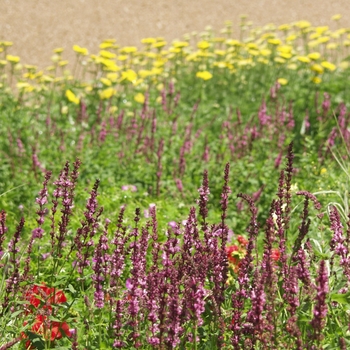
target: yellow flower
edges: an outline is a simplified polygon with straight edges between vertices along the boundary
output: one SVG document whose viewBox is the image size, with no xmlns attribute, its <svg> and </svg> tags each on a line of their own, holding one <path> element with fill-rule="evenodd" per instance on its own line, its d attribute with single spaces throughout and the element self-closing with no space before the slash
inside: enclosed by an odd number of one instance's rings
<svg viewBox="0 0 350 350">
<path fill-rule="evenodd" d="M 27 88 L 32 87 L 29 83 L 25 82 L 18 82 L 16 85 L 19 90 L 23 90 Z"/>
<path fill-rule="evenodd" d="M 0 66 L 5 66 L 8 62 L 4 60 L 0 60 Z"/>
<path fill-rule="evenodd" d="M 60 76 L 59 77 L 55 77 L 54 80 L 55 83 L 62 82 L 64 79 L 64 77 Z"/>
<path fill-rule="evenodd" d="M 328 36 L 323 36 L 325 37 L 319 37 L 321 38 L 317 39 L 317 42 L 321 44 L 324 43 L 328 42 L 330 39 Z"/>
<path fill-rule="evenodd" d="M 226 52 L 223 50 L 215 50 L 214 53 L 219 56 L 224 56 Z"/>
<path fill-rule="evenodd" d="M 81 47 L 78 45 L 74 45 L 73 48 L 74 51 L 81 55 L 85 55 L 84 56 L 88 55 L 88 50 L 85 48 Z"/>
<path fill-rule="evenodd" d="M 275 56 L 274 61 L 278 63 L 283 64 L 286 62 L 284 58 L 280 57 L 276 57 Z"/>
<path fill-rule="evenodd" d="M 315 61 L 319 59 L 321 55 L 320 54 L 319 52 L 314 52 L 310 53 L 306 56 L 312 60 L 316 60 Z"/>
<path fill-rule="evenodd" d="M 65 66 L 69 63 L 67 60 L 66 60 L 62 60 L 64 61 L 60 61 L 58 62 L 59 66 L 62 66 L 60 67 Z"/>
<path fill-rule="evenodd" d="M 269 44 L 276 45 L 276 46 L 281 44 L 281 40 L 279 39 L 268 39 L 267 41 Z"/>
<path fill-rule="evenodd" d="M 269 61 L 261 57 L 259 57 L 257 61 L 264 64 L 268 64 L 269 62 Z"/>
<path fill-rule="evenodd" d="M 80 100 L 71 90 L 66 90 L 65 95 L 69 101 L 75 104 L 79 104 Z"/>
<path fill-rule="evenodd" d="M 335 65 L 332 63 L 327 61 L 323 61 L 322 63 L 321 61 L 321 66 L 331 71 L 334 71 L 336 69 L 336 65 Z"/>
<path fill-rule="evenodd" d="M 296 70 L 297 69 L 297 65 L 294 63 L 292 63 L 288 65 L 287 68 L 291 70 Z"/>
<path fill-rule="evenodd" d="M 145 102 L 145 98 L 144 94 L 140 93 L 138 93 L 134 96 L 134 100 L 139 103 L 142 104 Z"/>
<path fill-rule="evenodd" d="M 259 51 L 254 49 L 250 49 L 249 51 L 248 49 L 248 53 L 253 56 L 258 56 L 259 55 Z"/>
<path fill-rule="evenodd" d="M 322 66 L 318 64 L 314 64 L 309 68 L 313 71 L 317 73 L 322 74 L 324 70 Z"/>
<path fill-rule="evenodd" d="M 329 50 L 333 50 L 337 48 L 338 46 L 338 44 L 336 43 L 330 43 L 325 47 Z"/>
<path fill-rule="evenodd" d="M 85 91 L 88 93 L 92 91 L 93 90 L 93 86 L 89 85 L 88 84 L 85 88 Z"/>
<path fill-rule="evenodd" d="M 312 33 L 309 37 L 309 39 L 313 40 L 318 38 L 322 35 L 321 34 L 316 32 L 317 33 Z"/>
<path fill-rule="evenodd" d="M 127 54 L 134 53 L 137 51 L 137 48 L 133 46 L 129 46 L 131 47 L 124 47 L 120 49 L 120 52 L 123 53 Z"/>
<path fill-rule="evenodd" d="M 288 80 L 284 78 L 281 78 L 277 79 L 277 82 L 282 85 L 286 85 L 288 82 Z"/>
<path fill-rule="evenodd" d="M 307 43 L 307 45 L 311 48 L 318 46 L 320 43 L 319 44 L 318 40 L 312 40 Z"/>
<path fill-rule="evenodd" d="M 135 81 L 137 79 L 137 75 L 136 72 L 130 69 L 127 70 L 123 72 L 122 71 L 122 76 L 121 78 L 122 82 L 123 80 L 127 80 L 131 82 Z"/>
<path fill-rule="evenodd" d="M 310 58 L 306 56 L 298 56 L 295 58 L 301 62 L 305 63 L 309 63 L 310 62 Z"/>
<path fill-rule="evenodd" d="M 226 43 L 227 45 L 232 46 L 241 46 L 241 45 L 240 41 L 233 39 L 229 39 L 231 40 L 227 40 Z"/>
<path fill-rule="evenodd" d="M 101 63 L 105 66 L 104 70 L 110 71 L 112 72 L 116 72 L 120 70 L 121 68 L 115 64 L 115 62 L 105 59 L 101 59 Z"/>
<path fill-rule="evenodd" d="M 104 50 L 102 49 L 113 48 L 114 46 L 114 44 L 109 42 L 103 42 L 99 45 L 100 49 Z"/>
<path fill-rule="evenodd" d="M 105 89 L 99 92 L 100 99 L 102 99 L 102 100 L 111 98 L 112 96 L 116 94 L 116 91 L 112 88 L 108 88 L 106 89 Z"/>
<path fill-rule="evenodd" d="M 174 43 L 173 41 L 173 46 L 176 48 L 181 48 L 189 46 L 189 43 L 185 41 L 175 41 Z"/>
<path fill-rule="evenodd" d="M 316 29 L 316 33 L 320 34 L 321 35 L 329 29 L 329 27 L 327 26 L 321 26 L 314 28 Z"/>
<path fill-rule="evenodd" d="M 61 114 L 65 115 L 68 114 L 68 106 L 62 106 L 61 110 Z"/>
<path fill-rule="evenodd" d="M 151 38 L 151 37 L 149 38 L 145 38 L 141 40 L 141 43 L 148 45 L 154 44 L 157 40 L 155 38 Z"/>
<path fill-rule="evenodd" d="M 149 76 L 153 75 L 152 71 L 148 70 L 139 70 L 138 73 L 141 78 L 143 78 L 143 79 L 148 77 Z"/>
<path fill-rule="evenodd" d="M 249 43 L 246 45 L 248 49 L 258 49 L 258 45 L 255 43 Z"/>
<path fill-rule="evenodd" d="M 165 46 L 167 44 L 166 41 L 162 40 L 163 41 L 159 41 L 152 44 L 152 47 L 157 48 L 161 48 Z"/>
<path fill-rule="evenodd" d="M 171 47 L 169 50 L 169 52 L 174 53 L 180 53 L 182 51 L 181 48 L 179 48 Z"/>
<path fill-rule="evenodd" d="M 210 72 L 206 71 L 200 71 L 196 73 L 196 77 L 197 77 L 206 81 L 207 80 L 211 79 L 213 76 Z"/>
<path fill-rule="evenodd" d="M 290 25 L 288 24 L 283 24 L 279 26 L 278 29 L 278 30 L 283 31 L 288 31 L 290 29 Z"/>
<path fill-rule="evenodd" d="M 202 50 L 205 50 L 209 48 L 210 47 L 210 43 L 208 41 L 202 40 L 204 41 L 201 41 L 197 43 L 197 47 Z"/>
<path fill-rule="evenodd" d="M 335 21 L 339 21 L 342 17 L 342 15 L 340 14 L 335 14 L 337 15 L 333 15 L 331 18 L 331 20 Z"/>
<path fill-rule="evenodd" d="M 260 49 L 260 54 L 263 56 L 267 56 L 271 55 L 272 51 L 268 49 L 262 49 L 261 51 Z"/>
<path fill-rule="evenodd" d="M 128 59 L 128 56 L 126 55 L 120 55 L 116 58 L 120 61 L 124 61 Z"/>
<path fill-rule="evenodd" d="M 286 39 L 287 42 L 291 42 L 297 39 L 297 35 L 293 34 L 289 35 Z"/>
<path fill-rule="evenodd" d="M 64 50 L 64 48 L 57 48 L 53 50 L 54 53 L 59 54 L 63 52 Z"/>
<path fill-rule="evenodd" d="M 116 106 L 111 106 L 109 109 L 109 113 L 112 114 L 114 114 L 118 109 L 118 107 Z"/>
<path fill-rule="evenodd" d="M 336 33 L 340 36 L 346 33 L 347 29 L 346 31 L 346 28 L 341 28 L 336 31 L 334 32 Z"/>
<path fill-rule="evenodd" d="M 217 62 L 213 62 L 213 66 L 220 68 L 226 68 L 227 66 L 226 62 L 218 61 Z"/>
<path fill-rule="evenodd" d="M 323 174 L 327 173 L 327 169 L 326 168 L 322 168 L 320 171 L 320 175 L 324 175 Z"/>
<path fill-rule="evenodd" d="M 153 62 L 153 66 L 156 67 L 161 67 L 168 61 L 165 59 L 160 58 Z"/>
<path fill-rule="evenodd" d="M 20 62 L 20 57 L 16 56 L 8 55 L 6 55 L 7 62 L 8 61 L 12 63 L 16 63 Z"/>
<path fill-rule="evenodd" d="M 36 76 L 35 75 L 34 73 L 28 72 L 29 73 L 25 73 L 24 72 L 23 77 L 31 80 L 34 80 Z"/>
<path fill-rule="evenodd" d="M 99 53 L 100 56 L 107 59 L 111 59 L 116 58 L 116 54 L 110 52 L 105 50 L 101 50 Z"/>
<path fill-rule="evenodd" d="M 350 67 L 350 66 L 349 62 L 345 61 L 342 61 L 339 65 L 342 70 L 345 70 Z"/>
<path fill-rule="evenodd" d="M 261 39 L 275 38 L 275 34 L 270 32 L 266 32 L 268 33 L 265 33 L 261 35 Z"/>
<path fill-rule="evenodd" d="M 295 26 L 299 27 L 301 29 L 305 29 L 310 27 L 311 25 L 311 23 L 307 21 L 303 20 L 301 21 L 299 21 L 295 23 Z"/>
<path fill-rule="evenodd" d="M 1 46 L 9 47 L 13 45 L 13 43 L 9 41 L 5 41 L 1 43 L 3 45 Z"/>
<path fill-rule="evenodd" d="M 316 84 L 320 84 L 322 81 L 322 79 L 316 76 L 312 78 L 312 82 L 314 82 Z"/>
<path fill-rule="evenodd" d="M 40 72 L 37 72 L 35 76 L 37 77 L 35 78 L 39 78 L 43 75 L 43 71 L 38 71 Z"/>
<path fill-rule="evenodd" d="M 112 83 L 109 79 L 105 78 L 101 77 L 103 78 L 100 78 L 100 81 L 106 86 L 111 86 L 112 84 Z"/>
<path fill-rule="evenodd" d="M 109 43 L 113 44 L 116 43 L 116 39 L 105 39 L 104 38 L 103 43 Z"/>
<path fill-rule="evenodd" d="M 115 83 L 116 81 L 117 83 L 118 75 L 117 73 L 108 73 L 107 75 L 107 79 L 111 80 L 110 81 Z"/>
<path fill-rule="evenodd" d="M 56 54 L 52 56 L 51 57 L 51 61 L 55 63 L 56 63 L 62 58 L 58 55 Z"/>
<path fill-rule="evenodd" d="M 277 47 L 277 51 L 285 53 L 291 53 L 293 48 L 292 46 L 288 45 L 284 45 Z"/>
</svg>

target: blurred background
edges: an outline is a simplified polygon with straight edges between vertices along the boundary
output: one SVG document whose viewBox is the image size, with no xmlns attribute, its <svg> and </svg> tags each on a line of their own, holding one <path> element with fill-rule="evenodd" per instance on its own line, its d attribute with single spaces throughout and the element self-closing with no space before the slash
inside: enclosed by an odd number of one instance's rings
<svg viewBox="0 0 350 350">
<path fill-rule="evenodd" d="M 350 27 L 350 0 L 250 0 L 155 0 L 151 1 L 143 0 L 22 0 L 0 0 L 1 9 L 0 14 L 0 40 L 12 41 L 14 45 L 10 48 L 9 53 L 20 56 L 23 63 L 34 64 L 43 68 L 50 64 L 50 58 L 54 48 L 62 47 L 66 49 L 63 55 L 65 59 L 72 60 L 74 56 L 72 45 L 77 44 L 88 49 L 90 53 L 98 53 L 98 46 L 101 41 L 108 38 L 117 38 L 117 43 L 123 46 L 139 46 L 141 38 L 162 36 L 168 41 L 182 38 L 184 34 L 195 32 L 199 33 L 210 25 L 218 35 L 227 19 L 233 22 L 234 37 L 239 37 L 240 15 L 248 15 L 247 21 L 251 21 L 253 26 L 263 26 L 271 22 L 278 25 L 299 20 L 308 20 L 314 25 L 329 25 L 331 29 L 337 26 Z M 341 14 L 342 18 L 338 23 L 332 22 L 330 18 L 336 14 Z"/>
</svg>

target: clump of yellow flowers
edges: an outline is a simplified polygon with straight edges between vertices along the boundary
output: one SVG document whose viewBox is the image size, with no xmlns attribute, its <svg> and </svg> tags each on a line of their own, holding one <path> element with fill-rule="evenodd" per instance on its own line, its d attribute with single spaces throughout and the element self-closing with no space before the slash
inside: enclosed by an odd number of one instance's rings
<svg viewBox="0 0 350 350">
<path fill-rule="evenodd" d="M 245 82 L 251 71 L 258 76 L 261 71 L 268 69 L 276 75 L 276 80 L 281 85 L 287 85 L 293 77 L 307 73 L 310 84 L 322 84 L 324 77 L 349 68 L 349 62 L 343 59 L 349 55 L 350 39 L 350 28 L 343 28 L 339 26 L 341 15 L 336 15 L 331 18 L 337 25 L 337 29 L 332 30 L 327 26 L 313 26 L 309 21 L 299 21 L 278 26 L 271 24 L 261 27 L 253 27 L 252 23 L 247 21 L 246 16 L 241 16 L 241 32 L 234 36 L 231 21 L 225 21 L 225 27 L 221 32 L 222 36 L 217 36 L 210 27 L 201 34 L 194 33 L 185 35 L 182 40 L 175 40 L 169 44 L 161 37 L 141 39 L 141 48 L 132 46 L 120 47 L 115 39 L 106 39 L 99 46 L 98 53 L 92 54 L 85 48 L 74 44 L 75 62 L 69 62 L 63 58 L 64 48 L 55 49 L 51 58 L 52 64 L 43 71 L 32 65 L 23 65 L 19 57 L 8 53 L 12 43 L 7 41 L 0 42 L 0 88 L 16 86 L 19 94 L 28 94 L 47 90 L 51 88 L 62 89 L 67 101 L 77 105 L 86 94 L 95 94 L 102 100 L 108 100 L 126 90 L 134 89 L 134 102 L 144 103 L 146 91 L 151 87 L 170 80 L 175 81 L 186 75 L 192 77 L 194 84 L 208 84 L 212 82 L 224 81 L 235 75 Z"/>
</svg>

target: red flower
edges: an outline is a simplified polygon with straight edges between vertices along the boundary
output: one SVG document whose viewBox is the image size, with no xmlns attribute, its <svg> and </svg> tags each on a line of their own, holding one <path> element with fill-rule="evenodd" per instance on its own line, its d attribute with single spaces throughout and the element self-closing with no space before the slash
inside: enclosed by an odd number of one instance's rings
<svg viewBox="0 0 350 350">
<path fill-rule="evenodd" d="M 55 288 L 51 288 L 46 286 L 44 282 L 40 285 L 35 285 L 30 288 L 25 294 L 25 298 L 36 308 L 43 302 L 45 303 L 44 308 L 51 308 L 50 304 L 57 304 L 66 302 L 67 300 L 62 290 L 55 290 Z"/>
<path fill-rule="evenodd" d="M 29 288 L 25 294 L 25 299 L 36 309 L 38 309 L 38 314 L 36 315 L 35 322 L 31 328 L 31 331 L 40 335 L 47 341 L 53 341 L 62 338 L 63 333 L 70 338 L 71 334 L 68 324 L 66 322 L 50 321 L 47 315 L 40 313 L 39 307 L 45 310 L 49 310 L 48 313 L 52 310 L 52 305 L 66 302 L 67 299 L 62 290 L 58 290 L 46 286 L 44 282 L 40 285 L 34 285 Z M 31 345 L 30 340 L 26 340 L 26 348 L 35 349 Z M 25 313 L 33 313 L 34 310 L 27 309 Z M 27 338 L 26 334 L 22 332 L 22 338 Z M 28 322 L 26 320 L 24 324 L 25 326 Z"/>
<path fill-rule="evenodd" d="M 47 317 L 43 315 L 39 315 L 36 317 L 36 321 L 32 327 L 32 331 L 38 334 L 43 335 L 44 339 L 47 340 L 53 341 L 62 338 L 62 334 L 61 331 L 63 331 L 69 338 L 70 334 L 71 336 L 68 324 L 66 322 L 48 321 L 47 322 Z"/>
<path fill-rule="evenodd" d="M 248 240 L 244 237 L 240 235 L 238 235 L 237 240 L 241 246 L 246 247 L 248 244 Z"/>
<path fill-rule="evenodd" d="M 278 248 L 272 248 L 271 252 L 271 256 L 272 260 L 276 261 L 277 262 L 279 260 L 280 256 L 280 252 Z"/>
<path fill-rule="evenodd" d="M 233 255 L 236 255 L 232 253 L 240 251 L 237 245 L 234 245 L 226 247 L 227 257 L 229 261 L 230 262 L 234 264 L 238 263 L 239 259 L 239 258 Z"/>
<path fill-rule="evenodd" d="M 244 257 L 245 253 L 245 249 L 244 249 L 241 247 L 236 245 L 232 245 L 226 247 L 227 258 L 229 262 L 231 267 L 232 267 L 234 272 L 237 273 L 239 269 L 240 263 L 241 258 Z"/>
</svg>

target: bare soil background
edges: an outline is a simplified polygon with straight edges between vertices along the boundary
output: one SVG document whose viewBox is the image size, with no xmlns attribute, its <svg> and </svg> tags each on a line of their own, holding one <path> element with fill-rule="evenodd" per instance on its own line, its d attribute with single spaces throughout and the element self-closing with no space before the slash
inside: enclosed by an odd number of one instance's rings
<svg viewBox="0 0 350 350">
<path fill-rule="evenodd" d="M 91 53 L 97 53 L 99 43 L 105 38 L 115 38 L 120 45 L 127 46 L 139 46 L 141 38 L 162 36 L 167 40 L 180 39 L 186 33 L 190 33 L 194 31 L 201 32 L 210 24 L 217 32 L 224 27 L 224 20 L 232 20 L 235 33 L 238 37 L 240 14 L 246 14 L 254 26 L 261 26 L 271 22 L 278 25 L 304 19 L 309 21 L 314 25 L 330 25 L 333 29 L 337 25 L 330 20 L 332 15 L 341 13 L 343 17 L 338 24 L 342 27 L 350 27 L 350 0 L 200 0 L 84 0 L 0 0 L 0 40 L 12 41 L 15 45 L 8 51 L 12 54 L 20 56 L 23 63 L 33 64 L 43 67 L 49 66 L 53 48 L 62 47 L 66 49 L 64 57 L 72 61 L 74 57 L 72 46 L 76 44 L 88 48 Z"/>
</svg>

